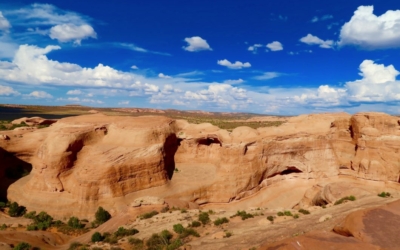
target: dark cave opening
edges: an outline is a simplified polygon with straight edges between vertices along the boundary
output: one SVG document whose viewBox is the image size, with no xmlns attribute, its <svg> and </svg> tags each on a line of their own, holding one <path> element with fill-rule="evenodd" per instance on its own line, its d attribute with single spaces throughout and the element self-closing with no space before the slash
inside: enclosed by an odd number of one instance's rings
<svg viewBox="0 0 400 250">
<path fill-rule="evenodd" d="M 219 144 L 220 146 L 222 145 L 220 141 L 216 138 L 208 137 L 210 138 L 202 138 L 197 141 L 198 145 L 203 145 L 210 146 L 212 144 Z"/>
</svg>

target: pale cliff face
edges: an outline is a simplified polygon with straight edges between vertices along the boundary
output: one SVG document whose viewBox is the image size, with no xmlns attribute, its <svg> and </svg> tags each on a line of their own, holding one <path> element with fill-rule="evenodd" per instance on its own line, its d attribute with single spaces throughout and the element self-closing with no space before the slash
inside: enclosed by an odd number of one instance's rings
<svg viewBox="0 0 400 250">
<path fill-rule="evenodd" d="M 202 204 L 209 203 L 224 203 L 242 199 L 256 193 L 261 189 L 288 179 L 299 180 L 322 180 L 339 176 L 351 176 L 359 179 L 398 182 L 400 169 L 397 153 L 400 148 L 400 134 L 398 118 L 380 113 L 362 113 L 351 116 L 345 113 L 335 114 L 307 115 L 292 118 L 286 123 L 278 127 L 260 128 L 256 130 L 246 127 L 239 127 L 230 132 L 208 124 L 193 125 L 181 120 L 176 121 L 165 117 L 117 117 L 98 114 L 66 118 L 60 120 L 48 128 L 35 131 L 8 132 L 11 139 L 0 141 L 0 147 L 7 151 L 22 155 L 23 160 L 32 164 L 33 169 L 31 174 L 10 186 L 8 194 L 9 199 L 17 201 L 34 210 L 39 210 L 46 204 L 46 211 L 53 210 L 60 214 L 68 213 L 60 207 L 75 204 L 82 214 L 87 214 L 100 204 L 119 198 L 123 204 L 128 204 L 136 192 L 156 192 L 154 188 L 163 187 L 157 191 L 157 196 L 165 198 L 177 198 Z M 197 174 L 190 183 L 185 183 L 184 174 L 174 173 L 176 166 L 184 168 L 190 180 L 190 173 Z M 107 206 L 118 210 L 116 203 L 110 201 Z M 321 196 L 321 189 L 307 194 L 317 194 Z M 22 133 L 22 138 L 12 136 L 16 133 Z M 57 202 L 48 202 L 48 199 L 57 199 Z"/>
</svg>

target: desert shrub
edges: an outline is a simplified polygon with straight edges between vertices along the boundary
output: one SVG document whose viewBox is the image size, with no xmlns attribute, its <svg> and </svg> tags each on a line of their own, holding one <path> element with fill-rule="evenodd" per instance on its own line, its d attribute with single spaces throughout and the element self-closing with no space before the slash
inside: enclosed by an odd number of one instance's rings
<svg viewBox="0 0 400 250">
<path fill-rule="evenodd" d="M 141 220 L 146 219 L 152 218 L 154 216 L 158 214 L 158 212 L 156 211 L 152 211 L 147 213 L 146 213 L 139 216 L 139 217 Z"/>
<path fill-rule="evenodd" d="M 272 216 L 268 216 L 267 219 L 272 222 L 274 221 L 274 217 Z"/>
<path fill-rule="evenodd" d="M 111 217 L 110 213 L 103 208 L 101 207 L 99 207 L 95 214 L 95 218 L 97 223 L 102 224 L 110 219 Z"/>
<path fill-rule="evenodd" d="M 191 223 L 191 227 L 197 227 L 201 226 L 201 223 L 198 221 L 194 221 Z"/>
<path fill-rule="evenodd" d="M 224 238 L 230 238 L 233 234 L 230 232 L 226 232 Z"/>
<path fill-rule="evenodd" d="M 33 221 L 36 217 L 36 211 L 32 211 L 30 212 L 25 214 L 24 217 L 29 219 L 33 219 Z"/>
<path fill-rule="evenodd" d="M 167 246 L 166 250 L 175 250 L 179 248 L 179 247 L 183 245 L 182 241 L 179 239 L 177 239 L 175 240 Z"/>
<path fill-rule="evenodd" d="M 92 235 L 91 240 L 93 242 L 99 242 L 103 241 L 104 238 L 103 237 L 99 232 L 96 232 Z"/>
<path fill-rule="evenodd" d="M 179 233 L 177 234 L 182 234 L 185 228 L 181 225 L 183 224 L 177 224 L 173 225 L 173 228 L 174 232 Z"/>
<path fill-rule="evenodd" d="M 233 217 L 239 216 L 243 219 L 241 220 L 244 220 L 255 217 L 253 215 L 248 213 L 244 211 L 236 211 L 238 212 L 234 215 L 230 217 L 232 218 Z"/>
<path fill-rule="evenodd" d="M 334 205 L 338 205 L 343 203 L 347 201 L 354 201 L 356 200 L 355 196 L 351 196 L 353 195 L 345 197 L 344 197 L 338 200 L 334 203 Z"/>
<path fill-rule="evenodd" d="M 4 202 L 0 202 L 0 209 L 4 209 L 6 207 L 6 203 Z"/>
<path fill-rule="evenodd" d="M 298 219 L 299 218 L 299 214 L 294 214 L 293 217 L 294 219 Z"/>
<path fill-rule="evenodd" d="M 72 242 L 69 247 L 68 250 L 75 250 L 82 246 L 82 244 L 78 242 Z"/>
<path fill-rule="evenodd" d="M 133 249 L 144 249 L 144 244 L 143 240 L 138 239 L 138 238 L 137 238 L 132 237 L 128 238 L 129 245 L 130 244 L 134 246 Z"/>
<path fill-rule="evenodd" d="M 218 226 L 219 225 L 226 223 L 229 223 L 229 220 L 225 217 L 221 218 L 219 218 L 214 221 L 214 225 Z"/>
<path fill-rule="evenodd" d="M 20 243 L 13 248 L 13 250 L 29 250 L 31 249 L 31 245 L 27 243 L 23 242 Z"/>
<path fill-rule="evenodd" d="M 180 233 L 180 238 L 185 238 L 189 236 L 201 237 L 200 236 L 199 234 L 195 229 L 191 228 L 185 228 L 181 234 Z"/>
<path fill-rule="evenodd" d="M 28 232 L 29 231 L 34 231 L 38 230 L 38 228 L 36 224 L 31 224 L 26 226 L 28 227 L 26 228 Z"/>
<path fill-rule="evenodd" d="M 203 212 L 198 215 L 198 220 L 204 225 L 205 225 L 210 222 L 209 214 L 207 212 Z"/>
<path fill-rule="evenodd" d="M 304 209 L 301 209 L 297 212 L 304 214 L 305 215 L 310 214 L 310 212 L 309 211 Z"/>
<path fill-rule="evenodd" d="M 277 215 L 280 216 L 284 216 L 284 213 L 282 212 L 278 212 Z"/>
<path fill-rule="evenodd" d="M 392 195 L 388 192 L 383 192 L 379 194 L 378 195 L 378 196 L 384 198 L 389 197 Z"/>
<path fill-rule="evenodd" d="M 187 210 L 185 209 L 181 209 L 181 213 L 187 213 Z"/>
<path fill-rule="evenodd" d="M 284 211 L 284 215 L 287 216 L 293 216 L 293 214 L 289 211 Z"/>
<path fill-rule="evenodd" d="M 115 233 L 114 231 L 114 236 L 118 238 L 124 237 L 127 236 L 131 236 L 136 234 L 140 232 L 138 230 L 134 228 L 130 229 L 126 229 L 123 227 L 119 227 L 117 231 Z"/>
<path fill-rule="evenodd" d="M 75 229 L 79 229 L 84 227 L 85 225 L 81 223 L 81 221 L 76 217 L 72 217 L 68 220 L 67 225 L 70 227 Z"/>
<path fill-rule="evenodd" d="M 16 202 L 12 202 L 9 207 L 9 209 L 8 214 L 12 217 L 19 217 L 25 214 L 26 210 L 27 209 L 23 206 L 18 206 L 20 205 Z"/>
<path fill-rule="evenodd" d="M 167 206 L 166 206 L 161 209 L 161 213 L 165 213 L 169 211 L 169 207 Z"/>
<path fill-rule="evenodd" d="M 0 231 L 6 230 L 7 229 L 7 225 L 6 224 L 2 224 L 0 227 Z"/>
<path fill-rule="evenodd" d="M 172 238 L 173 237 L 171 233 L 167 230 L 163 230 L 162 232 L 158 234 L 154 234 L 147 240 L 146 244 L 148 248 L 148 250 L 157 250 L 162 249 L 169 246 L 170 245 L 170 241 Z"/>
</svg>

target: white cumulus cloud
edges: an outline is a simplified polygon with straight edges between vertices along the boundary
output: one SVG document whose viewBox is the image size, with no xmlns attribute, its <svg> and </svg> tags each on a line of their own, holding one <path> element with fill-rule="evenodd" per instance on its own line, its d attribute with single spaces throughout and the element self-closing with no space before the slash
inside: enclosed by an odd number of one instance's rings
<svg viewBox="0 0 400 250">
<path fill-rule="evenodd" d="M 0 96 L 5 96 L 16 95 L 20 95 L 20 93 L 12 88 L 12 87 L 1 85 L 0 86 Z"/>
<path fill-rule="evenodd" d="M 173 77 L 166 75 L 162 73 L 159 73 L 158 76 L 160 78 L 168 79 Z"/>
<path fill-rule="evenodd" d="M 192 36 L 194 37 L 186 38 L 183 40 L 188 43 L 188 45 L 183 47 L 183 49 L 187 51 L 194 52 L 206 50 L 212 50 L 212 49 L 207 42 L 207 41 L 202 38 L 198 36 Z"/>
<path fill-rule="evenodd" d="M 283 45 L 278 41 L 274 41 L 274 42 L 267 44 L 266 47 L 268 48 L 272 51 L 279 51 L 283 50 Z"/>
<path fill-rule="evenodd" d="M 49 33 L 50 38 L 58 40 L 60 42 L 68 42 L 73 41 L 77 44 L 81 44 L 82 39 L 92 38 L 96 39 L 97 35 L 93 28 L 90 25 L 86 24 L 80 25 L 78 26 L 74 24 L 61 24 L 55 26 L 50 29 L 50 35 Z"/>
<path fill-rule="evenodd" d="M 354 13 L 350 20 L 343 25 L 341 29 L 339 45 L 343 46 L 346 45 L 355 45 L 367 49 L 373 49 L 396 48 L 400 47 L 400 10 L 390 10 L 380 16 L 373 15 L 374 7 L 372 6 L 360 6 Z"/>
<path fill-rule="evenodd" d="M 48 99 L 53 98 L 53 96 L 46 92 L 42 91 L 34 91 L 29 94 L 25 96 L 30 97 L 42 99 Z"/>
<path fill-rule="evenodd" d="M 280 75 L 281 77 L 281 73 L 275 72 L 265 72 L 261 75 L 253 77 L 254 79 L 259 80 L 268 80 L 279 77 Z"/>
<path fill-rule="evenodd" d="M 325 40 L 325 41 L 321 39 L 316 36 L 311 35 L 313 34 L 309 34 L 306 36 L 301 38 L 300 41 L 309 45 L 319 45 L 319 47 L 329 49 L 333 48 L 334 45 L 334 41 L 332 40 Z"/>
<path fill-rule="evenodd" d="M 363 78 L 362 79 L 350 82 L 347 82 L 345 86 L 348 91 L 349 99 L 356 102 L 367 101 L 383 102 L 388 101 L 400 101 L 400 82 L 396 80 L 396 78 L 400 72 L 395 69 L 393 65 L 386 66 L 382 64 L 377 64 L 371 60 L 364 60 L 360 65 L 360 74 Z"/>
<path fill-rule="evenodd" d="M 139 69 L 136 65 L 132 65 L 134 66 L 131 66 L 131 69 Z"/>
<path fill-rule="evenodd" d="M 232 63 L 226 59 L 222 59 L 224 60 L 218 60 L 217 62 L 219 65 L 227 67 L 231 69 L 238 69 L 247 68 L 251 67 L 251 64 L 248 62 L 243 63 L 239 61 L 237 61 L 234 63 Z"/>
<path fill-rule="evenodd" d="M 8 30 L 11 26 L 9 22 L 4 16 L 0 10 L 0 30 Z"/>
</svg>

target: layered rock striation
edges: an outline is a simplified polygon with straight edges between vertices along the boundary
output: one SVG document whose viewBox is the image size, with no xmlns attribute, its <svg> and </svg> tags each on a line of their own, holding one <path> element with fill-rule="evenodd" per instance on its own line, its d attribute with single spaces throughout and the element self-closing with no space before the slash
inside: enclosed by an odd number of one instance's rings
<svg viewBox="0 0 400 250">
<path fill-rule="evenodd" d="M 74 204 L 82 208 L 83 214 L 91 212 L 97 205 L 110 199 L 121 198 L 118 202 L 109 202 L 108 206 L 114 208 L 133 201 L 125 197 L 129 194 L 162 186 L 167 190 L 174 181 L 174 173 L 177 165 L 192 168 L 209 167 L 204 174 L 204 181 L 199 178 L 197 183 L 191 183 L 192 189 L 174 187 L 173 196 L 170 191 L 157 194 L 162 198 L 178 198 L 199 204 L 233 202 L 255 194 L 260 190 L 279 182 L 292 179 L 315 180 L 345 176 L 352 178 L 399 183 L 400 163 L 398 155 L 400 148 L 400 127 L 398 118 L 382 113 L 359 113 L 352 116 L 345 113 L 332 114 L 306 115 L 291 118 L 282 126 L 253 129 L 246 127 L 238 127 L 231 131 L 223 130 L 210 124 L 190 124 L 186 121 L 154 116 L 132 117 L 116 117 L 99 114 L 65 118 L 47 128 L 34 131 L 13 131 L 6 134 L 11 140 L 0 140 L 0 147 L 5 151 L 18 154 L 19 147 L 24 149 L 24 160 L 32 164 L 33 169 L 30 175 L 9 186 L 8 197 L 36 210 L 46 198 L 61 200 L 47 205 L 49 209 Z M 304 199 L 300 203 L 310 205 L 335 199 L 329 192 L 329 186 L 317 185 L 308 190 Z M 23 138 L 15 139 L 15 133 L 22 133 Z"/>
</svg>

